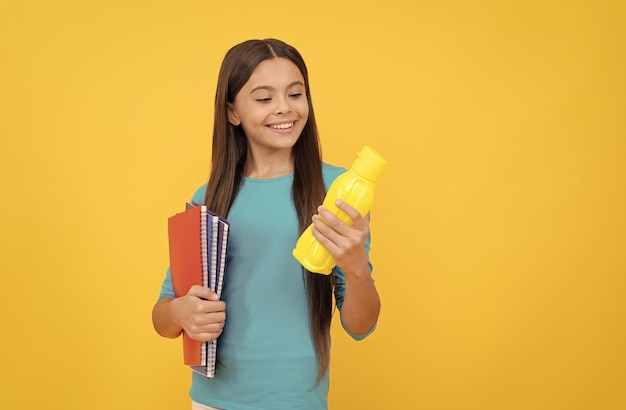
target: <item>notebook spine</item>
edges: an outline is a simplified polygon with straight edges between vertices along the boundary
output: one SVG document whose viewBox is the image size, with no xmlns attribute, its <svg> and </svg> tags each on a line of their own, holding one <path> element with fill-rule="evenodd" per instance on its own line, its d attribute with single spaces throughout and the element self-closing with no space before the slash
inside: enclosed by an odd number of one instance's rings
<svg viewBox="0 0 626 410">
<path fill-rule="evenodd" d="M 202 285 L 206 287 L 208 286 L 208 273 L 209 269 L 208 252 L 208 243 L 207 222 L 206 224 L 207 216 L 207 210 L 206 206 L 201 206 L 200 219 L 201 230 L 200 228 L 201 236 L 200 241 L 202 260 L 202 273 L 203 271 Z M 207 352 L 208 348 L 208 343 L 201 343 L 201 362 L 203 366 L 207 366 L 208 356 Z"/>
</svg>

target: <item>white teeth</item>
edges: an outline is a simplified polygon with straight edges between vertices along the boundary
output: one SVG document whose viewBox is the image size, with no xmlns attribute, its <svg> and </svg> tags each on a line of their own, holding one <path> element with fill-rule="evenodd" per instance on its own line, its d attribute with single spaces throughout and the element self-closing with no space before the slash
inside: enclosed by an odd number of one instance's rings
<svg viewBox="0 0 626 410">
<path fill-rule="evenodd" d="M 270 128 L 275 129 L 287 129 L 293 127 L 294 123 L 292 122 L 288 123 L 271 125 L 270 124 Z"/>
</svg>

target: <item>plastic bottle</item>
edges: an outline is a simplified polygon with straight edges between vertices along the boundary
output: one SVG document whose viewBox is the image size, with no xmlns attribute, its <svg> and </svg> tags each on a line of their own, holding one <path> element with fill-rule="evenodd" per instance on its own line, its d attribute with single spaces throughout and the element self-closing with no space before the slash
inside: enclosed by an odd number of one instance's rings
<svg viewBox="0 0 626 410">
<path fill-rule="evenodd" d="M 366 145 L 357 155 L 357 157 L 348 171 L 336 178 L 329 188 L 324 200 L 323 205 L 341 220 L 352 227 L 352 219 L 335 205 L 335 200 L 340 199 L 353 207 L 364 217 L 369 211 L 372 205 L 375 185 L 387 163 L 378 152 Z M 334 259 L 325 247 L 319 243 L 312 234 L 310 225 L 301 235 L 292 254 L 309 272 L 329 275 L 336 264 Z"/>
</svg>

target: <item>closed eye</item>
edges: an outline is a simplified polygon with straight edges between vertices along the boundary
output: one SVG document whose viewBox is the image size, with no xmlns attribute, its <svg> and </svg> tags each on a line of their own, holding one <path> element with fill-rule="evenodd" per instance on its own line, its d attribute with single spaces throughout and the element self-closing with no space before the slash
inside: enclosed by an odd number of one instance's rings
<svg viewBox="0 0 626 410">
<path fill-rule="evenodd" d="M 256 99 L 257 102 L 266 103 L 270 102 L 273 99 L 270 97 L 266 97 L 268 98 L 264 98 Z"/>
</svg>

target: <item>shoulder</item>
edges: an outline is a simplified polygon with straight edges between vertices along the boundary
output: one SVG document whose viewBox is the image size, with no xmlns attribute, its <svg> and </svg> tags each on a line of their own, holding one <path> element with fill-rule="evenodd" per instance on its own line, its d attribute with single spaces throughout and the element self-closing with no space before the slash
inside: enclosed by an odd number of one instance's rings
<svg viewBox="0 0 626 410">
<path fill-rule="evenodd" d="M 204 184 L 196 190 L 191 199 L 194 202 L 198 204 L 204 204 L 205 197 L 207 186 L 206 182 L 205 184 Z"/>
<path fill-rule="evenodd" d="M 327 189 L 331 183 L 340 175 L 348 170 L 346 168 L 337 166 L 323 162 L 322 165 L 322 173 L 324 181 Z"/>
</svg>

